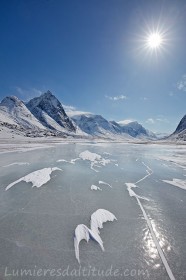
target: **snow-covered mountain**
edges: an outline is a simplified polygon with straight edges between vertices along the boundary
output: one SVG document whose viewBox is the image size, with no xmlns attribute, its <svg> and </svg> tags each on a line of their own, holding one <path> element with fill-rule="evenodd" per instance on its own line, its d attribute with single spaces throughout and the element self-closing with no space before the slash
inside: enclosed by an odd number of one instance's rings
<svg viewBox="0 0 186 280">
<path fill-rule="evenodd" d="M 172 134 L 167 138 L 173 139 L 171 140 L 186 141 L 186 115 L 184 115 L 184 116 L 179 123 L 176 129 L 173 134 Z"/>
<path fill-rule="evenodd" d="M 0 121 L 1 125 L 7 126 L 11 127 L 12 124 L 12 128 L 16 127 L 23 130 L 29 129 L 36 130 L 44 130 L 45 128 L 33 115 L 28 109 L 22 101 L 20 100 L 15 96 L 8 96 L 10 97 L 6 97 L 1 101 L 0 106 Z"/>
<path fill-rule="evenodd" d="M 121 129 L 123 133 L 127 133 L 133 137 L 138 138 L 143 138 L 151 139 L 153 140 L 157 138 L 155 134 L 152 132 L 146 129 L 140 124 L 136 121 L 129 121 L 123 120 L 125 121 L 119 121 L 118 123 L 121 128 Z"/>
<path fill-rule="evenodd" d="M 36 97 L 30 100 L 26 105 L 27 107 L 31 112 L 38 120 L 44 126 L 48 128 L 53 130 L 74 132 L 76 131 L 76 128 L 71 120 L 67 115 L 64 110 L 62 105 L 58 99 L 49 91 L 46 92 L 39 97 Z"/>
<path fill-rule="evenodd" d="M 149 131 L 136 121 L 120 121 L 122 122 L 108 121 L 100 115 L 96 115 L 89 113 L 70 110 L 67 115 L 60 101 L 49 91 L 38 97 L 33 98 L 26 104 L 20 100 L 15 96 L 5 97 L 0 104 L 0 125 L 1 135 L 3 128 L 5 134 L 5 128 L 11 130 L 12 133 L 16 132 L 17 134 L 21 133 L 22 135 L 31 137 L 42 136 L 60 136 L 64 137 L 69 136 L 76 137 L 92 137 L 116 140 L 127 140 L 141 139 L 145 140 L 147 139 L 152 140 L 156 139 L 155 134 Z"/>
<path fill-rule="evenodd" d="M 130 139 L 135 138 L 152 139 L 156 139 L 156 138 L 155 134 L 149 131 L 144 128 L 137 122 L 126 123 L 122 122 L 108 121 L 105 119 L 100 115 L 96 115 L 88 113 L 89 114 L 77 114 L 72 112 L 70 113 L 71 117 L 80 129 L 86 133 L 90 135 L 100 137 L 109 138 L 113 139 L 114 138 L 121 138 L 119 139 L 126 138 Z"/>
<path fill-rule="evenodd" d="M 71 116 L 73 120 L 80 129 L 87 134 L 92 136 L 103 137 L 108 137 L 108 138 L 113 135 L 117 133 L 116 132 L 114 128 L 110 122 L 109 122 L 100 115 L 86 114 L 78 114 L 78 115 Z"/>
</svg>

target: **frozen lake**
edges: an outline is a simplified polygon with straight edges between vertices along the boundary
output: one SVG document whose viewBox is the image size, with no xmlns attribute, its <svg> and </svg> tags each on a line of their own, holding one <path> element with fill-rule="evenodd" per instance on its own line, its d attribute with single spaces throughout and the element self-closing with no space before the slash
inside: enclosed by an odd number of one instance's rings
<svg viewBox="0 0 186 280">
<path fill-rule="evenodd" d="M 186 279 L 186 214 L 186 146 L 180 146 L 133 144 L 90 144 L 77 143 L 75 144 L 64 144 L 46 148 L 29 151 L 6 153 L 0 155 L 0 273 L 0 279 L 91 279 L 154 279 Z M 102 251 L 99 245 L 95 240 L 81 241 L 79 245 L 80 265 L 76 259 L 74 247 L 74 233 L 77 226 L 83 224 L 90 228 L 90 217 L 97 209 L 107 209 L 118 219 L 111 222 L 105 222 L 100 230 L 100 238 L 102 239 L 105 251 Z"/>
</svg>

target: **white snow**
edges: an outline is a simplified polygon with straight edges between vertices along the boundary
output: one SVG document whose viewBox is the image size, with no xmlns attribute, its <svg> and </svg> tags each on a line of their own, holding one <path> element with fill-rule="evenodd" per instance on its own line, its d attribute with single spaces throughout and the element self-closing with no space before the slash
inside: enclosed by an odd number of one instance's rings
<svg viewBox="0 0 186 280">
<path fill-rule="evenodd" d="M 99 229 L 103 228 L 103 223 L 107 222 L 108 221 L 112 221 L 117 220 L 115 216 L 113 215 L 115 214 L 113 214 L 107 210 L 103 209 L 99 209 L 91 215 L 91 219 L 90 223 L 91 225 L 91 229 L 92 231 L 98 233 L 99 235 L 100 231 L 99 233 Z"/>
<path fill-rule="evenodd" d="M 79 245 L 80 241 L 84 239 L 88 242 L 90 239 L 91 238 L 97 242 L 100 246 L 103 251 L 104 251 L 103 242 L 100 236 L 98 235 L 100 234 L 99 229 L 103 227 L 103 223 L 107 222 L 108 221 L 112 221 L 117 220 L 115 216 L 110 212 L 107 210 L 103 209 L 99 209 L 91 215 L 90 226 L 91 224 L 91 229 L 89 229 L 86 225 L 82 224 L 78 225 L 75 230 L 74 242 L 75 252 L 76 259 L 77 259 L 80 264 L 79 251 Z"/>
<path fill-rule="evenodd" d="M 132 189 L 133 188 L 138 188 L 138 186 L 132 183 L 125 183 L 127 187 L 127 189 L 129 193 L 130 196 L 133 197 L 141 199 L 148 201 L 149 201 L 149 199 L 145 197 L 137 195 Z"/>
<path fill-rule="evenodd" d="M 162 180 L 162 181 L 175 186 L 180 188 L 186 190 L 186 180 L 184 180 L 173 178 L 173 180 L 172 181 L 168 180 Z"/>
<path fill-rule="evenodd" d="M 91 238 L 97 242 L 100 246 L 103 251 L 104 251 L 103 242 L 99 235 L 94 232 L 85 225 L 83 224 L 81 224 L 77 226 L 75 230 L 74 244 L 75 250 L 75 254 L 76 258 L 80 264 L 79 251 L 79 244 L 81 240 L 86 240 L 88 242 L 90 239 Z"/>
<path fill-rule="evenodd" d="M 6 191 L 16 184 L 22 181 L 25 181 L 27 183 L 31 182 L 32 183 L 32 187 L 36 187 L 38 188 L 45 184 L 49 181 L 50 181 L 51 177 L 50 178 L 51 173 L 57 170 L 63 171 L 62 170 L 56 167 L 52 167 L 54 168 L 46 168 L 35 171 L 13 182 L 6 187 Z"/>
<path fill-rule="evenodd" d="M 91 185 L 91 190 L 98 190 L 102 191 L 103 190 L 99 187 L 95 185 Z"/>
<path fill-rule="evenodd" d="M 87 150 L 79 154 L 79 157 L 84 160 L 88 160 L 92 162 L 99 161 L 101 160 L 101 156 L 95 153 L 90 152 L 90 151 Z"/>
<path fill-rule="evenodd" d="M 35 117 L 28 109 L 22 101 L 20 100 L 15 96 L 12 96 L 4 98 L 0 104 L 0 117 L 1 122 L 6 122 L 11 124 L 15 124 L 19 126 L 21 126 L 25 128 L 39 128 L 44 130 L 45 128 Z"/>
<path fill-rule="evenodd" d="M 86 160 L 91 162 L 91 170 L 92 168 L 95 172 L 99 172 L 98 170 L 94 169 L 94 166 L 99 167 L 100 167 L 100 165 L 104 166 L 112 161 L 108 160 L 110 159 L 105 159 L 101 157 L 101 155 L 94 153 L 91 152 L 87 150 L 79 154 L 79 158 L 83 159 L 81 160 Z"/>
</svg>

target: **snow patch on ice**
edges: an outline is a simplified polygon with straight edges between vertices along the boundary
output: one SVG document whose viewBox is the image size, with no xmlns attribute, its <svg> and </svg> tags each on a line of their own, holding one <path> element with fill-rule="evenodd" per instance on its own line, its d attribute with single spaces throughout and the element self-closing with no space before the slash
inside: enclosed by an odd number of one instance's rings
<svg viewBox="0 0 186 280">
<path fill-rule="evenodd" d="M 173 178 L 173 180 L 172 181 L 168 180 L 162 180 L 162 181 L 175 186 L 180 188 L 186 190 L 186 180 L 184 180 Z"/>
<path fill-rule="evenodd" d="M 102 191 L 103 190 L 99 187 L 95 185 L 92 185 L 91 188 L 91 190 L 98 190 Z"/>
<path fill-rule="evenodd" d="M 82 160 L 86 160 L 91 162 L 91 169 L 95 171 L 96 172 L 100 172 L 94 168 L 95 166 L 98 167 L 105 166 L 105 165 L 110 163 L 111 161 L 109 159 L 105 159 L 101 157 L 101 155 L 94 153 L 91 152 L 87 150 L 79 154 L 79 156 Z"/>
<path fill-rule="evenodd" d="M 148 201 L 149 201 L 149 199 L 145 197 L 137 195 L 132 189 L 133 188 L 138 188 L 138 186 L 132 183 L 125 183 L 127 187 L 127 189 L 129 193 L 130 196 L 133 197 L 134 197 Z"/>
<path fill-rule="evenodd" d="M 75 250 L 75 254 L 76 258 L 80 264 L 79 251 L 79 244 L 81 241 L 82 240 L 86 240 L 87 242 L 91 239 L 95 240 L 100 246 L 102 250 L 103 251 L 104 251 L 103 242 L 99 235 L 94 232 L 85 225 L 83 224 L 81 224 L 77 226 L 75 230 L 74 244 Z"/>
<path fill-rule="evenodd" d="M 103 209 L 99 209 L 91 215 L 91 230 L 99 234 L 100 232 L 99 233 L 99 229 L 103 228 L 103 223 L 107 222 L 108 221 L 112 221 L 117 220 L 115 216 L 110 212 L 107 210 Z"/>
<path fill-rule="evenodd" d="M 54 168 L 46 168 L 39 170 L 33 172 L 13 182 L 6 187 L 6 191 L 16 184 L 22 181 L 25 181 L 27 183 L 31 182 L 32 183 L 32 187 L 36 187 L 38 188 L 45 184 L 49 181 L 50 181 L 51 177 L 51 173 L 57 170 L 63 171 L 62 170 L 56 167 L 52 167 Z"/>
<path fill-rule="evenodd" d="M 64 159 L 60 159 L 55 162 L 64 162 L 72 164 L 75 164 L 76 161 L 80 159 L 78 158 L 74 159 L 72 159 L 69 161 Z"/>
<path fill-rule="evenodd" d="M 103 242 L 100 236 L 99 235 L 99 228 L 102 228 L 104 223 L 108 221 L 112 221 L 117 220 L 115 216 L 110 212 L 107 210 L 103 209 L 99 209 L 91 215 L 91 221 L 90 219 L 91 229 L 89 229 L 86 225 L 82 224 L 78 225 L 75 230 L 74 242 L 75 252 L 76 259 L 77 259 L 80 264 L 79 249 L 79 244 L 81 240 L 86 240 L 87 242 L 91 239 L 92 239 L 98 243 L 103 251 L 104 251 Z"/>
</svg>

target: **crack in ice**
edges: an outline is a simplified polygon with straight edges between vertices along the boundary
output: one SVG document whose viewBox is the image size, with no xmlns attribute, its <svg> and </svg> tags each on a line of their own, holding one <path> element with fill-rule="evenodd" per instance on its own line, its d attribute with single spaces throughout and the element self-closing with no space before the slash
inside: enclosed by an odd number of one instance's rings
<svg viewBox="0 0 186 280">
<path fill-rule="evenodd" d="M 141 203 L 140 199 L 143 199 L 148 200 L 147 198 L 139 196 L 131 189 L 134 188 L 138 187 L 136 184 L 144 180 L 148 177 L 152 175 L 153 172 L 152 169 L 143 162 L 141 163 L 147 168 L 146 173 L 147 171 L 147 175 L 142 178 L 143 179 L 138 180 L 135 184 L 133 183 L 125 183 L 130 196 L 133 197 L 135 197 L 140 208 L 146 221 L 148 226 L 151 233 L 151 235 L 155 244 L 160 257 L 163 263 L 168 275 L 171 280 L 175 280 L 175 278 L 172 272 L 166 259 L 162 249 L 154 232 L 151 222 L 148 217 Z"/>
</svg>

